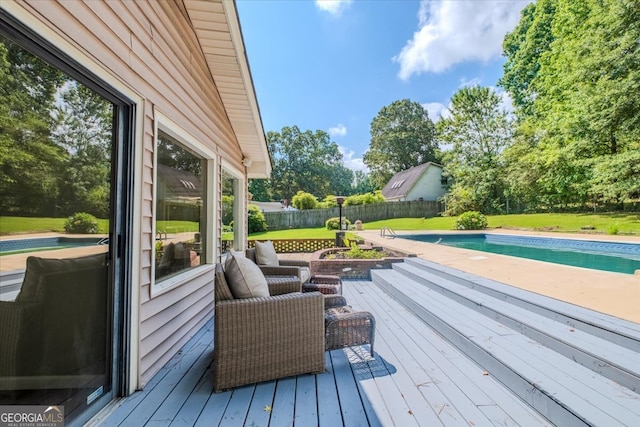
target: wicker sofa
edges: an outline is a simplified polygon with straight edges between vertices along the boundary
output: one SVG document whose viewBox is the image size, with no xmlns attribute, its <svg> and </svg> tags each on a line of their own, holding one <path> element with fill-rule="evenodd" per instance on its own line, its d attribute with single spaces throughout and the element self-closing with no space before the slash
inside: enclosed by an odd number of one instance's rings
<svg viewBox="0 0 640 427">
<path fill-rule="evenodd" d="M 221 264 L 216 264 L 215 274 L 214 359 L 213 363 L 214 381 L 214 390 L 218 392 L 230 388 L 248 384 L 307 373 L 317 373 L 325 371 L 324 298 L 319 292 L 302 293 L 298 292 L 277 294 L 270 286 L 271 296 L 254 298 L 234 299 L 229 287 Z"/>
</svg>

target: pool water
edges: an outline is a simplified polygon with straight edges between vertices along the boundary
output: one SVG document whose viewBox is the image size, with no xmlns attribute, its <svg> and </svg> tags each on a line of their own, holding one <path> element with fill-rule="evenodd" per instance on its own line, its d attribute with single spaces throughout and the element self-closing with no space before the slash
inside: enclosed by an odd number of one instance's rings
<svg viewBox="0 0 640 427">
<path fill-rule="evenodd" d="M 94 237 L 90 238 L 80 237 L 75 238 L 71 237 L 44 237 L 42 238 L 33 238 L 9 240 L 4 240 L 0 241 L 0 256 L 5 255 L 9 255 L 39 251 L 53 250 L 81 246 L 89 246 L 99 244 L 101 237 Z"/>
<path fill-rule="evenodd" d="M 450 246 L 518 257 L 579 267 L 630 274 L 640 269 L 640 244 L 578 240 L 554 238 L 543 238 L 523 236 L 511 236 L 482 234 L 478 233 L 469 235 L 452 235 L 426 234 L 406 235 L 401 237 L 411 240 L 434 243 Z"/>
</svg>

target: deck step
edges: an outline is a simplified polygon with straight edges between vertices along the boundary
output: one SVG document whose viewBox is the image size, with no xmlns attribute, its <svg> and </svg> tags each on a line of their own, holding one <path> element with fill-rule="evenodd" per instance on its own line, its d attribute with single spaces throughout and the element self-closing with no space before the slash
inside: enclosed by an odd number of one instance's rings
<svg viewBox="0 0 640 427">
<path fill-rule="evenodd" d="M 640 417 L 640 395 L 632 390 L 638 390 L 638 362 L 640 355 L 629 348 L 556 320 L 510 302 L 514 297 L 500 293 L 500 288 L 496 282 L 488 293 L 478 291 L 468 277 L 447 277 L 450 271 L 441 274 L 417 263 L 406 262 L 395 266 L 393 270 L 372 270 L 372 279 L 375 284 L 415 313 L 421 319 L 446 338 L 553 423 L 558 425 L 579 426 L 587 425 L 620 426 L 633 425 Z M 567 306 L 563 315 L 571 314 Z M 544 305 L 541 299 L 537 304 Z"/>
<path fill-rule="evenodd" d="M 617 344 L 624 346 L 636 352 L 640 352 L 640 324 L 631 322 L 558 300 L 479 276 L 419 258 L 405 258 L 405 264 L 413 265 L 454 282 L 470 287 L 476 290 L 506 301 L 563 323 L 571 327 L 578 328 Z"/>
</svg>

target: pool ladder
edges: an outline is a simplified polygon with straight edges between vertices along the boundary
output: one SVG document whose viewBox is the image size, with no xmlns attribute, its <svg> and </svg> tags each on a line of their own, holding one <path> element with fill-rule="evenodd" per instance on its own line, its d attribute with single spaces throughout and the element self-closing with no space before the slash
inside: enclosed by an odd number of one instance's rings
<svg viewBox="0 0 640 427">
<path fill-rule="evenodd" d="M 389 227 L 383 227 L 380 231 L 380 236 L 384 238 L 389 237 L 389 238 L 393 238 L 397 237 L 397 235 L 394 230 Z"/>
</svg>

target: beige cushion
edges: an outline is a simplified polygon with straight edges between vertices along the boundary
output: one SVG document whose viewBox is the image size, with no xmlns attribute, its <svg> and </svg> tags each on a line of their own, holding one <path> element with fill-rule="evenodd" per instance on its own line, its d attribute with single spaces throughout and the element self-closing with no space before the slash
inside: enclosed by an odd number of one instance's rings
<svg viewBox="0 0 640 427">
<path fill-rule="evenodd" d="M 301 283 L 303 284 L 307 283 L 310 279 L 311 276 L 310 269 L 309 267 L 299 267 L 300 269 L 300 275 Z"/>
<path fill-rule="evenodd" d="M 262 242 L 256 241 L 255 246 L 256 263 L 259 265 L 268 266 L 279 266 L 279 261 L 274 247 L 271 241 Z"/>
<path fill-rule="evenodd" d="M 266 279 L 259 267 L 254 263 L 245 257 L 233 252 L 229 254 L 225 263 L 225 277 L 231 292 L 235 298 L 242 298 L 265 297 L 270 296 Z"/>
</svg>

